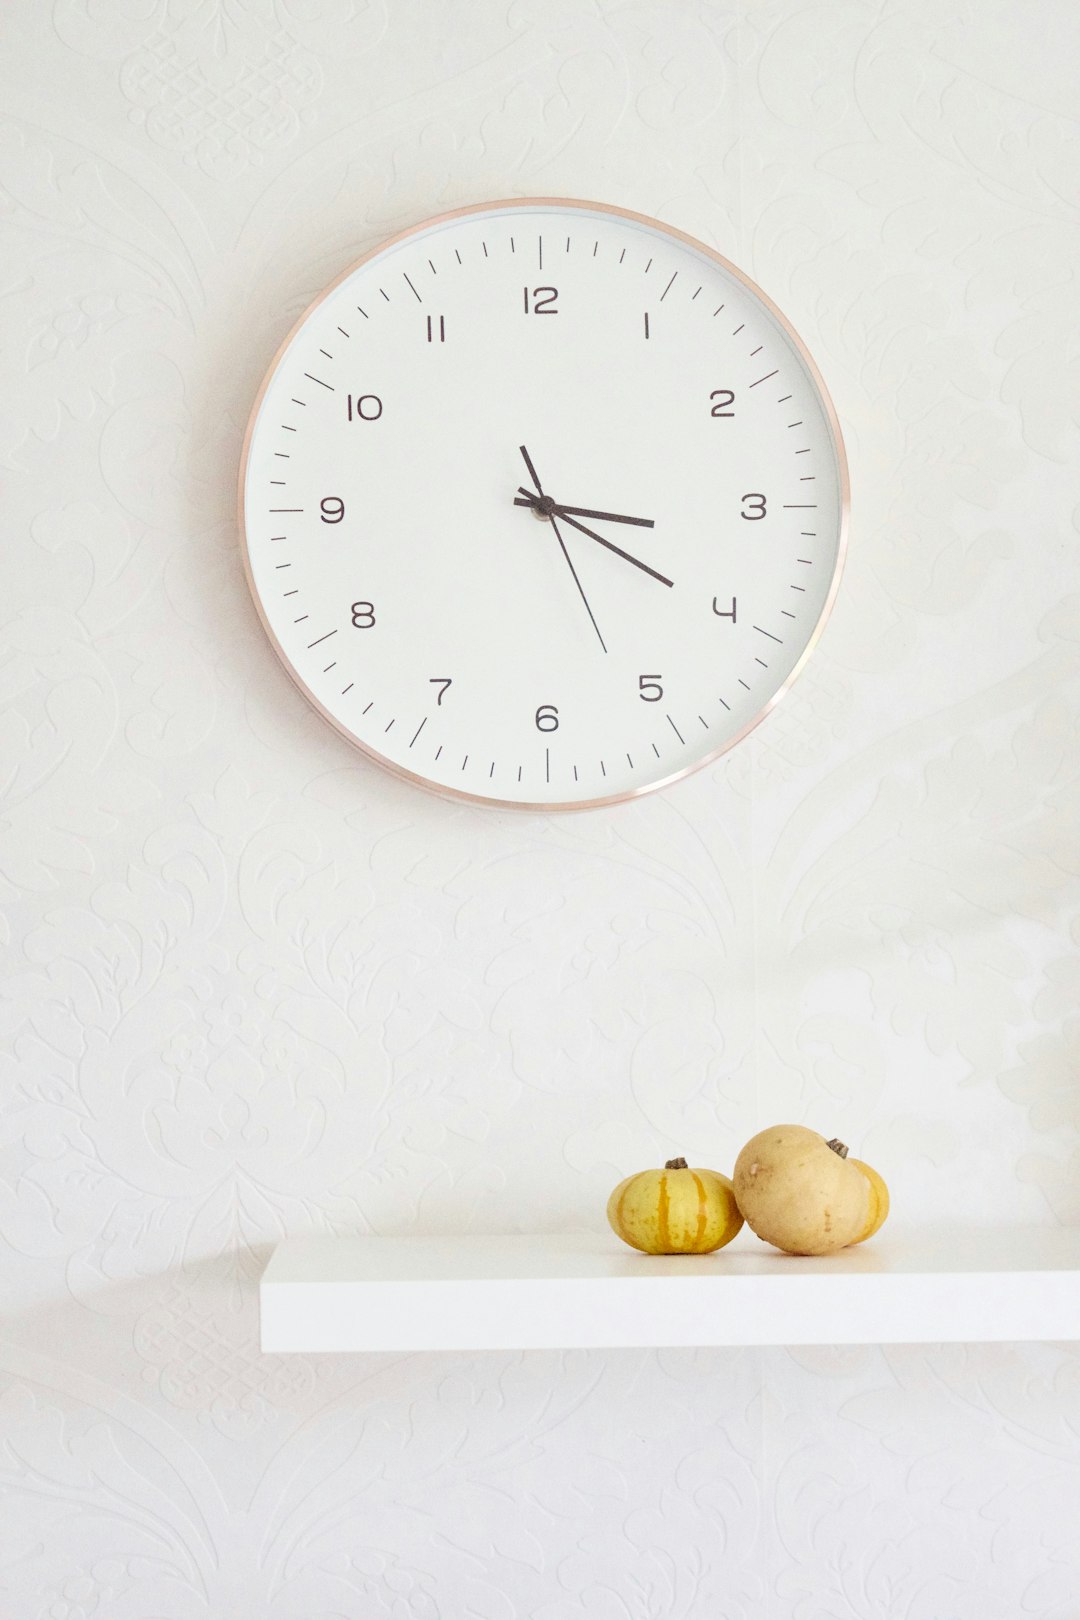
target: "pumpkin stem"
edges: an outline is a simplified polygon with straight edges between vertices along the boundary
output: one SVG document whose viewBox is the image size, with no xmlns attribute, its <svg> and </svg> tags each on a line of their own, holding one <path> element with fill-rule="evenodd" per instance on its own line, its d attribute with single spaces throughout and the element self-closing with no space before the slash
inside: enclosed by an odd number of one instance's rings
<svg viewBox="0 0 1080 1620">
<path fill-rule="evenodd" d="M 842 1158 L 847 1158 L 849 1150 L 846 1144 L 834 1137 L 827 1142 L 827 1146 Z"/>
<path fill-rule="evenodd" d="M 679 1169 L 688 1168 L 687 1160 L 683 1157 L 678 1157 L 665 1161 L 664 1169 Z"/>
</svg>

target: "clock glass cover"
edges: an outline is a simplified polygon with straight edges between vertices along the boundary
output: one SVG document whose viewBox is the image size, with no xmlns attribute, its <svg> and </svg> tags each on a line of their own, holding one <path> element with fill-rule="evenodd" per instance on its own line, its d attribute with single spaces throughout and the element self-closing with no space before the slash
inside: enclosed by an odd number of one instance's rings
<svg viewBox="0 0 1080 1620">
<path fill-rule="evenodd" d="M 350 740 L 389 769 L 441 792 L 514 807 L 569 808 L 613 801 L 663 786 L 712 759 L 749 731 L 791 683 L 812 648 L 838 585 L 846 531 L 847 469 L 835 414 L 813 362 L 779 311 L 744 275 L 710 249 L 657 222 L 598 204 L 539 200 L 497 203 L 444 215 L 395 237 L 348 270 L 305 314 L 277 354 L 252 410 L 241 473 L 242 530 L 249 583 L 268 635 L 303 693 Z"/>
</svg>

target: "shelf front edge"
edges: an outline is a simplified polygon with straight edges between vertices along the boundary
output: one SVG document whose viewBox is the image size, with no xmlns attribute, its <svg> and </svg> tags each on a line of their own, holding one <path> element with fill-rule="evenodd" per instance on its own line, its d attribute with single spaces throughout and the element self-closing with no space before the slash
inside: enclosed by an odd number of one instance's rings
<svg viewBox="0 0 1080 1620">
<path fill-rule="evenodd" d="M 544 1348 L 618 1348 L 1064 1340 L 1080 1339 L 1080 1278 L 1069 1270 L 767 1276 L 509 1279 L 264 1281 L 261 1287 L 261 1348 L 271 1353 L 394 1352 Z"/>
</svg>

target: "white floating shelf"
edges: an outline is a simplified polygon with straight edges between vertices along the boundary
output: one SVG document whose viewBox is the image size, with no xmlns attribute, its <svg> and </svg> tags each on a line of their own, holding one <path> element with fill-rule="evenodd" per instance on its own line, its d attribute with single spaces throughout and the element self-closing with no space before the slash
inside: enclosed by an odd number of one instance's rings
<svg viewBox="0 0 1080 1620">
<path fill-rule="evenodd" d="M 825 1258 L 788 1257 L 760 1243 L 745 1229 L 733 1245 L 710 1256 L 644 1256 L 624 1246 L 613 1236 L 570 1234 L 493 1236 L 305 1237 L 278 1246 L 261 1280 L 261 1348 L 270 1352 L 412 1351 L 489 1349 L 1080 1340 L 1080 1229 L 1030 1228 L 880 1234 L 868 1243 Z"/>
</svg>

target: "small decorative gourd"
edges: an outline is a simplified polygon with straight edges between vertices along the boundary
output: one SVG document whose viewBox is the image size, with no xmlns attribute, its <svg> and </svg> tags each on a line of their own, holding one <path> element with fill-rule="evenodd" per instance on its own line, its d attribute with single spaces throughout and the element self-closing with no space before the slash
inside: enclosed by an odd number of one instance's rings
<svg viewBox="0 0 1080 1620">
<path fill-rule="evenodd" d="M 607 1205 L 607 1219 L 618 1237 L 634 1248 L 649 1254 L 709 1253 L 727 1244 L 743 1225 L 730 1178 L 716 1171 L 689 1168 L 684 1157 L 668 1160 L 663 1169 L 638 1172 L 624 1179 L 613 1191 Z"/>
<path fill-rule="evenodd" d="M 733 1172 L 734 1191 L 742 1216 L 758 1237 L 792 1254 L 826 1254 L 865 1240 L 879 1229 L 890 1210 L 886 1183 L 876 1171 L 859 1160 L 849 1158 L 846 1145 L 799 1125 L 778 1125 L 756 1134 L 740 1151 Z"/>
</svg>

